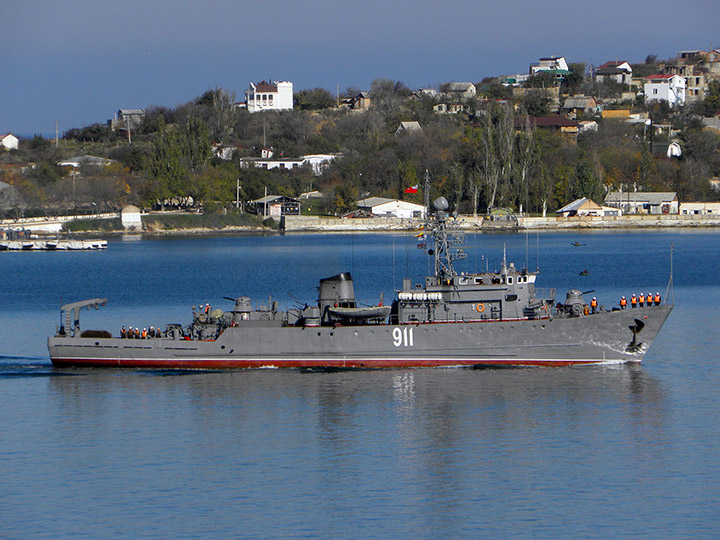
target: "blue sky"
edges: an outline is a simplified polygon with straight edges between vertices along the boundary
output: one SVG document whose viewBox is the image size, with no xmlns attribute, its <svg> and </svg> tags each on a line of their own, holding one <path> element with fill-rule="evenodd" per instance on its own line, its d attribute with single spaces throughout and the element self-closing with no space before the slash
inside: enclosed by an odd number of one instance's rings
<svg viewBox="0 0 720 540">
<path fill-rule="evenodd" d="M 0 60 L 0 132 L 53 134 L 57 119 L 61 131 L 107 120 L 118 108 L 136 108 L 151 105 L 175 106 L 188 101 L 210 88 L 221 87 L 242 96 L 249 82 L 266 79 L 293 80 L 296 89 L 319 87 L 333 91 L 351 86 L 368 89 L 373 79 L 381 77 L 404 81 L 411 89 L 453 80 L 476 82 L 487 76 L 528 71 L 528 65 L 540 56 L 563 55 L 570 61 L 598 65 L 615 57 L 638 63 L 651 53 L 667 59 L 681 50 L 720 47 L 720 2 L 716 0 L 638 2 L 634 0 L 597 2 L 559 0 L 517 1 L 459 0 L 433 1 L 366 0 L 362 2 L 340 2 L 327 0 L 285 1 L 208 0 L 191 4 L 164 0 L 23 0 L 6 0 L 0 3 L 0 33 L 6 46 Z"/>
</svg>

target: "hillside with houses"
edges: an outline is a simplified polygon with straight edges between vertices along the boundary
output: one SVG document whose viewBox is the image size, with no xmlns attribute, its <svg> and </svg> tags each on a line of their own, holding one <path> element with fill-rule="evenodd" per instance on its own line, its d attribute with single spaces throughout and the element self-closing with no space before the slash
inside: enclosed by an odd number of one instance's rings
<svg viewBox="0 0 720 540">
<path fill-rule="evenodd" d="M 351 88 L 333 93 L 321 88 L 295 90 L 292 81 L 274 80 L 253 81 L 240 93 L 217 88 L 176 107 L 122 105 L 105 121 L 69 130 L 52 140 L 39 136 L 24 140 L 11 133 L 0 134 L 0 213 L 6 218 L 76 213 L 111 212 L 130 204 L 147 209 L 187 209 L 205 212 L 255 212 L 265 217 L 285 214 L 373 215 L 371 200 L 417 213 L 423 202 L 420 186 L 427 171 L 432 180 L 433 197 L 443 195 L 458 212 L 478 216 L 502 209 L 516 214 L 541 215 L 615 207 L 626 213 L 679 213 L 680 207 L 670 201 L 655 205 L 644 193 L 673 194 L 677 201 L 707 204 L 720 200 L 720 49 L 682 51 L 664 62 L 651 55 L 638 64 L 615 58 L 595 67 L 560 56 L 542 57 L 530 63 L 526 73 L 501 74 L 478 81 L 447 81 L 432 87 L 412 89 L 400 81 L 377 79 L 367 89 Z"/>
</svg>

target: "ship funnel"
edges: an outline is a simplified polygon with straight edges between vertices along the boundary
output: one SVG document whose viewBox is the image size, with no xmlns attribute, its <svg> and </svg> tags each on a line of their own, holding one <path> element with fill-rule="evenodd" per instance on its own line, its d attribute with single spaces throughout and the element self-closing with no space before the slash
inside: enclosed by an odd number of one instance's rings
<svg viewBox="0 0 720 540">
<path fill-rule="evenodd" d="M 356 307 L 355 301 L 353 281 L 350 272 L 345 272 L 332 277 L 320 279 L 319 296 L 318 302 L 322 316 L 324 319 L 327 307 Z"/>
</svg>

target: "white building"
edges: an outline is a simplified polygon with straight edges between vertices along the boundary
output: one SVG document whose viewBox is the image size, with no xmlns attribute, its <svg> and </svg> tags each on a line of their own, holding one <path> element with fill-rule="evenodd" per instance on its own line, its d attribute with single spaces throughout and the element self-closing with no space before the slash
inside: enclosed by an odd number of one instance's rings
<svg viewBox="0 0 720 540">
<path fill-rule="evenodd" d="M 594 217 L 615 216 L 622 215 L 622 211 L 618 208 L 612 207 L 602 206 L 587 198 L 582 198 L 576 200 L 555 212 L 560 217 Z"/>
<path fill-rule="evenodd" d="M 314 175 L 319 176 L 323 171 L 335 159 L 342 157 L 342 154 L 321 154 L 307 155 L 296 158 L 273 158 L 271 153 L 262 158 L 241 158 L 240 161 L 241 166 L 247 168 L 252 167 L 268 169 L 295 169 L 307 164 L 311 166 Z"/>
<path fill-rule="evenodd" d="M 450 82 L 442 84 L 441 89 L 446 95 L 455 97 L 459 99 L 470 99 L 476 97 L 476 88 L 474 84 L 470 82 Z"/>
<path fill-rule="evenodd" d="M 141 212 L 139 208 L 135 206 L 131 205 L 127 205 L 121 209 L 121 219 L 124 229 L 131 229 L 142 230 L 142 225 Z"/>
<path fill-rule="evenodd" d="M 275 81 L 267 82 L 263 81 L 259 83 L 250 83 L 249 89 L 245 91 L 247 109 L 251 113 L 267 110 L 293 110 L 293 83 L 288 81 Z"/>
<path fill-rule="evenodd" d="M 667 101 L 671 107 L 685 104 L 685 96 L 686 86 L 685 79 L 679 75 L 667 74 L 655 74 L 645 77 L 644 92 L 646 102 L 655 101 Z"/>
<path fill-rule="evenodd" d="M 626 61 L 620 61 L 616 60 L 606 62 L 597 68 L 595 72 L 596 82 L 602 82 L 608 80 L 612 80 L 618 83 L 630 84 L 632 77 L 632 66 Z"/>
<path fill-rule="evenodd" d="M 57 166 L 68 166 L 78 168 L 84 166 L 106 167 L 117 162 L 110 159 L 88 155 L 83 155 L 70 158 L 57 162 Z"/>
<path fill-rule="evenodd" d="M 0 135 L 0 146 L 1 146 L 9 150 L 12 149 L 18 149 L 19 139 L 11 133 Z"/>
<path fill-rule="evenodd" d="M 540 72 L 545 71 L 559 72 L 567 74 L 569 72 L 569 68 L 565 58 L 563 57 L 549 56 L 551 57 L 544 57 L 539 59 L 539 63 L 530 65 L 530 74 L 534 75 Z"/>
<path fill-rule="evenodd" d="M 689 214 L 694 215 L 720 215 L 720 202 L 684 202 L 680 204 L 680 213 L 687 215 Z"/>
<path fill-rule="evenodd" d="M 425 214 L 425 206 L 405 201 L 380 197 L 371 197 L 357 201 L 357 208 L 378 217 L 392 217 L 408 219 L 413 218 L 424 218 Z"/>
</svg>

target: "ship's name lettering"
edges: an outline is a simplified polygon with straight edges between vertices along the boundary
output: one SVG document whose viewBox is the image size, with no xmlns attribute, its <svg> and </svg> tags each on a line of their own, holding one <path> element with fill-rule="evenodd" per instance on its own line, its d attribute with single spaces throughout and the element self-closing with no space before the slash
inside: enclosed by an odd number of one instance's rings
<svg viewBox="0 0 720 540">
<path fill-rule="evenodd" d="M 397 347 L 403 346 L 406 347 L 410 346 L 410 347 L 414 346 L 414 327 L 405 327 L 403 328 L 395 327 L 392 332 L 394 346 Z"/>
</svg>

